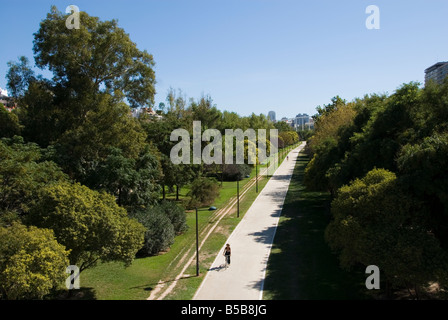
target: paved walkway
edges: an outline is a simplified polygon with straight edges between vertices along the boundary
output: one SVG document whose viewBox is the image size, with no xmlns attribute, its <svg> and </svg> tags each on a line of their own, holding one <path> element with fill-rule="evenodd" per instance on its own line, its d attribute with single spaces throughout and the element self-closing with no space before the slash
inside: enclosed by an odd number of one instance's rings
<svg viewBox="0 0 448 320">
<path fill-rule="evenodd" d="M 242 220 L 235 229 L 226 242 L 230 244 L 232 251 L 231 264 L 228 269 L 223 269 L 224 259 L 222 254 L 224 246 L 216 258 L 195 295 L 193 300 L 261 300 L 267 263 L 279 218 L 292 175 L 299 151 L 304 147 L 304 143 L 289 153 L 289 160 L 285 159 L 253 203 Z"/>
</svg>

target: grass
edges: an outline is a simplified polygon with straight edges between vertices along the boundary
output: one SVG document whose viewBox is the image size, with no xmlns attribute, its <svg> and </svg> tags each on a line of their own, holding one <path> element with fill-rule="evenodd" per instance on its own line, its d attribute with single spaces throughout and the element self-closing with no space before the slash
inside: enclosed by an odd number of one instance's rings
<svg viewBox="0 0 448 320">
<path fill-rule="evenodd" d="M 130 267 L 124 268 L 123 264 L 117 262 L 101 263 L 95 267 L 84 271 L 80 276 L 81 291 L 84 295 L 84 299 L 113 300 L 138 300 L 147 299 L 161 278 L 167 282 L 175 278 L 183 267 L 179 262 L 184 249 L 194 243 L 196 238 L 195 229 L 195 212 L 189 210 L 187 217 L 188 230 L 175 238 L 175 242 L 167 252 L 155 256 L 135 259 Z M 258 195 L 254 185 L 240 202 L 240 217 L 236 218 L 236 209 L 222 219 L 216 230 L 209 237 L 200 251 L 200 276 L 196 277 L 195 265 L 188 268 L 186 273 L 190 275 L 180 280 L 173 291 L 166 299 L 177 300 L 190 300 L 202 281 L 206 273 L 225 241 L 240 221 Z M 236 182 L 224 181 L 220 193 L 214 204 L 218 209 L 227 203 L 233 197 L 237 195 Z M 198 209 L 198 218 L 199 232 L 213 221 L 214 211 L 208 211 L 208 207 Z M 186 196 L 189 190 L 188 186 L 179 190 L 179 194 L 181 202 L 186 200 Z M 240 191 L 248 181 L 255 176 L 255 167 L 249 177 L 240 181 Z M 259 193 L 263 188 L 268 180 L 264 177 L 259 183 Z M 175 193 L 166 193 L 167 199 L 175 199 Z M 265 166 L 258 166 L 260 171 Z"/>
<path fill-rule="evenodd" d="M 203 279 L 207 271 L 212 264 L 218 251 L 223 245 L 228 237 L 242 219 L 252 203 L 258 195 L 253 186 L 250 191 L 245 195 L 245 199 L 240 202 L 240 218 L 237 218 L 235 214 L 223 218 L 220 223 L 218 230 L 211 234 L 207 241 L 205 243 L 200 252 L 200 276 L 182 279 L 173 294 L 169 295 L 166 299 L 177 300 L 191 300 Z M 259 190 L 260 192 L 269 180 L 265 179 L 259 182 Z M 196 273 L 194 267 L 192 267 L 186 272 L 190 274 Z"/>
<path fill-rule="evenodd" d="M 135 259 L 132 265 L 126 269 L 120 262 L 101 263 L 93 268 L 85 270 L 80 276 L 80 280 L 85 299 L 112 300 L 139 300 L 148 298 L 152 290 L 161 279 L 174 279 L 182 267 L 177 266 L 183 249 L 195 242 L 195 212 L 189 211 L 187 215 L 187 222 L 189 229 L 184 233 L 176 237 L 174 243 L 168 252 L 155 256 Z M 216 231 L 207 240 L 200 252 L 200 277 L 188 277 L 180 281 L 173 294 L 168 296 L 167 299 L 191 299 L 216 255 L 227 238 L 239 222 L 258 194 L 254 185 L 240 203 L 240 218 L 236 218 L 236 210 L 222 220 Z M 220 193 L 214 204 L 218 209 L 229 201 L 237 192 L 236 182 L 224 181 Z M 198 220 L 199 232 L 207 226 L 213 219 L 214 211 L 207 211 L 208 207 L 199 209 Z M 255 169 L 253 169 L 250 178 L 246 178 L 239 182 L 241 191 L 246 183 L 255 176 Z M 188 186 L 179 190 L 180 200 L 184 202 L 188 190 Z M 261 191 L 268 180 L 264 179 L 259 182 L 259 191 Z M 186 273 L 195 275 L 195 269 L 193 265 Z M 175 193 L 167 193 L 167 199 L 175 199 Z"/>
<path fill-rule="evenodd" d="M 286 198 L 269 259 L 264 289 L 264 300 L 341 300 L 364 299 L 368 298 L 368 291 L 364 285 L 366 277 L 362 269 L 349 272 L 340 269 L 337 257 L 332 253 L 324 239 L 324 231 L 330 220 L 329 207 L 330 196 L 326 193 L 307 191 L 303 183 L 304 170 L 310 158 L 301 153 L 298 158 Z"/>
</svg>

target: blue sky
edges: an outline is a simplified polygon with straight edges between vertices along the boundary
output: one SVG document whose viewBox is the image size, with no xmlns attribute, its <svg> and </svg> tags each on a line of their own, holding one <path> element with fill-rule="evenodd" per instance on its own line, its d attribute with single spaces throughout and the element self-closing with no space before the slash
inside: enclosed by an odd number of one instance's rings
<svg viewBox="0 0 448 320">
<path fill-rule="evenodd" d="M 98 0 L 49 1 L 45 0 L 0 0 L 1 14 L 0 87 L 6 88 L 7 62 L 25 54 L 34 63 L 32 48 L 33 34 L 54 3 L 62 12 L 70 4 L 77 5 L 82 10 L 103 20 L 116 19 L 141 50 L 145 49 L 154 56 L 157 82 L 156 104 L 164 102 L 169 88 L 181 89 L 188 97 L 198 98 L 203 94 L 209 94 L 219 109 L 233 111 L 243 115 L 266 113 L 271 110 L 277 111 L 277 118 L 292 117 L 298 113 L 314 114 L 316 106 L 328 103 L 333 96 L 339 95 L 349 101 L 368 93 L 391 93 L 403 83 L 414 81 L 424 82 L 424 69 L 439 61 L 448 61 L 448 1 L 444 0 L 368 0 L 318 0 L 310 1 L 288 0 L 114 0 L 110 1 Z M 365 12 L 368 5 L 377 5 L 380 10 L 380 30 L 368 30 L 364 24 L 368 16 Z"/>
</svg>

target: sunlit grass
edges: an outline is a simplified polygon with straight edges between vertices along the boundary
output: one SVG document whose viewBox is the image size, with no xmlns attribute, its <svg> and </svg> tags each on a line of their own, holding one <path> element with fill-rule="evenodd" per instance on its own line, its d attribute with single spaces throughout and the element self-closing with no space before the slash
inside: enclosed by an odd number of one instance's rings
<svg viewBox="0 0 448 320">
<path fill-rule="evenodd" d="M 196 238 L 195 226 L 196 222 L 195 211 L 187 211 L 187 224 L 189 228 L 186 232 L 176 237 L 174 243 L 168 251 L 155 256 L 135 259 L 131 266 L 126 268 L 120 263 L 115 262 L 107 263 L 101 263 L 95 267 L 84 271 L 81 275 L 81 286 L 93 292 L 93 298 L 104 300 L 138 300 L 147 299 L 160 280 L 171 280 L 176 277 L 184 265 L 179 265 L 179 261 L 186 249 L 195 244 Z M 227 238 L 237 225 L 258 195 L 254 184 L 240 202 L 240 218 L 236 217 L 236 208 L 227 216 L 223 218 L 216 229 L 205 242 L 200 252 L 200 276 L 196 277 L 195 265 L 186 269 L 186 274 L 191 276 L 180 280 L 173 293 L 168 295 L 166 299 L 174 299 L 178 300 L 191 299 L 199 286 L 204 276 Z M 237 195 L 237 181 L 223 181 L 219 196 L 213 204 L 218 210 L 226 204 Z M 198 220 L 199 232 L 211 223 L 216 211 L 209 211 L 207 206 L 198 210 Z M 185 186 L 179 190 L 180 201 L 188 201 L 189 186 Z M 255 174 L 255 167 L 249 177 L 240 181 L 240 192 Z M 259 193 L 263 188 L 268 180 L 265 176 L 259 183 Z M 166 194 L 167 199 L 174 200 L 176 196 L 175 192 Z M 259 173 L 263 168 L 267 165 L 259 165 Z"/>
</svg>

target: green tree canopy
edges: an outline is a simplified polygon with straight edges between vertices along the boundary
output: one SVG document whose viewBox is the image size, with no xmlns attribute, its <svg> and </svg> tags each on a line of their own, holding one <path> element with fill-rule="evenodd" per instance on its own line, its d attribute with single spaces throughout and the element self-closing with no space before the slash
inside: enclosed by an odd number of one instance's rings
<svg viewBox="0 0 448 320">
<path fill-rule="evenodd" d="M 34 205 L 39 198 L 40 192 L 44 187 L 56 182 L 67 181 L 68 178 L 55 163 L 44 159 L 44 151 L 35 144 L 29 143 L 25 145 L 20 137 L 16 137 L 12 139 L 3 139 L 0 143 L 0 216 L 8 212 L 17 215 L 22 215 L 28 212 L 30 208 Z"/>
<path fill-rule="evenodd" d="M 68 253 L 63 246 L 56 241 L 52 230 L 44 229 L 40 229 L 33 226 L 27 227 L 15 221 L 11 226 L 5 227 L 0 227 L 0 298 L 12 300 L 19 299 L 40 299 L 47 294 L 54 288 L 59 287 L 67 275 L 65 271 L 69 264 L 68 257 Z"/>
<path fill-rule="evenodd" d="M 2 103 L 0 103 L 0 138 L 11 138 L 16 135 L 20 135 L 21 130 L 21 126 L 19 122 L 19 118 L 15 112 L 11 112 L 6 109 Z"/>
<path fill-rule="evenodd" d="M 200 178 L 195 179 L 191 185 L 190 191 L 188 195 L 189 195 L 191 199 L 187 206 L 190 208 L 199 207 L 211 205 L 218 196 L 219 194 L 219 186 L 215 180 L 210 178 L 202 177 L 198 177 Z"/>
<path fill-rule="evenodd" d="M 290 125 L 283 121 L 279 121 L 275 123 L 274 126 L 279 132 L 279 133 L 283 132 L 292 131 L 293 129 Z"/>
<path fill-rule="evenodd" d="M 11 61 L 7 63 L 9 69 L 6 76 L 8 89 L 10 90 L 11 96 L 17 99 L 23 97 L 29 86 L 31 82 L 36 81 L 35 75 L 31 68 L 29 64 L 29 60 L 24 56 L 20 56 L 18 62 L 13 62 Z"/>
<path fill-rule="evenodd" d="M 335 218 L 326 229 L 326 238 L 332 248 L 340 254 L 341 266 L 348 268 L 359 263 L 365 266 L 372 265 L 378 266 L 389 282 L 394 285 L 400 287 L 414 288 L 435 280 L 446 281 L 447 254 L 442 251 L 439 243 L 434 237 L 428 226 L 424 211 L 420 210 L 421 204 L 403 192 L 399 185 L 395 174 L 383 169 L 374 169 L 361 179 L 357 179 L 350 184 L 339 189 L 338 194 L 332 203 L 332 212 Z"/>
<path fill-rule="evenodd" d="M 113 196 L 106 193 L 97 192 L 79 184 L 61 183 L 44 188 L 42 195 L 37 204 L 32 209 L 26 221 L 30 224 L 43 228 L 48 228 L 53 230 L 58 241 L 70 250 L 69 260 L 71 265 L 77 265 L 81 271 L 93 266 L 100 260 L 105 261 L 121 261 L 128 265 L 133 261 L 136 253 L 141 247 L 143 243 L 144 227 L 133 219 L 128 218 L 127 211 L 117 205 Z"/>
<path fill-rule="evenodd" d="M 403 183 L 410 195 L 424 202 L 431 222 L 432 229 L 436 237 L 441 241 L 444 248 L 448 251 L 448 156 L 448 133 L 440 134 L 436 133 L 431 136 L 427 137 L 420 143 L 410 144 L 405 145 L 400 152 L 397 161 L 400 175 Z"/>
<path fill-rule="evenodd" d="M 155 78 L 153 57 L 145 51 L 140 51 L 124 30 L 119 27 L 116 20 L 104 21 L 80 11 L 80 29 L 68 29 L 65 24 L 68 15 L 62 14 L 54 5 L 46 18 L 40 23 L 40 27 L 34 36 L 34 50 L 36 65 L 41 68 L 48 68 L 53 74 L 53 81 L 65 90 L 70 97 L 80 97 L 84 95 L 96 94 L 101 91 L 113 95 L 118 92 L 123 94 L 132 107 L 152 105 L 155 92 Z"/>
<path fill-rule="evenodd" d="M 98 190 L 104 190 L 116 197 L 118 205 L 130 208 L 149 206 L 155 204 L 158 200 L 160 192 L 157 181 L 160 177 L 160 168 L 158 160 L 147 146 L 137 159 L 130 158 L 126 158 L 121 150 L 113 147 L 105 160 L 100 162 L 96 171 L 89 178 L 87 185 Z"/>
<path fill-rule="evenodd" d="M 40 24 L 40 28 L 34 35 L 34 59 L 37 66 L 52 73 L 52 79 L 34 75 L 26 58 L 21 57 L 17 63 L 9 62 L 8 85 L 16 98 L 19 108 L 19 122 L 23 127 L 22 134 L 25 140 L 38 143 L 41 147 L 54 146 L 56 151 L 54 159 L 72 179 L 85 183 L 100 162 L 106 159 L 111 148 L 120 148 L 126 158 L 136 159 L 144 149 L 146 136 L 139 122 L 131 116 L 131 108 L 154 105 L 155 79 L 153 57 L 145 51 L 141 51 L 115 20 L 103 21 L 84 12 L 80 13 L 80 29 L 69 29 L 64 25 L 68 16 L 52 7 L 51 11 Z"/>
<path fill-rule="evenodd" d="M 152 208 L 148 208 L 144 210 L 139 210 L 131 213 L 131 216 L 140 222 L 146 229 L 143 246 L 138 252 L 138 256 L 150 256 L 155 255 L 164 250 L 167 250 L 174 242 L 175 233 L 174 226 L 171 222 L 170 217 L 157 206 Z"/>
<path fill-rule="evenodd" d="M 95 172 L 99 164 L 109 156 L 111 150 L 115 148 L 120 149 L 124 157 L 129 158 L 137 159 L 140 153 L 144 150 L 146 136 L 138 121 L 129 115 L 129 107 L 122 102 L 118 102 L 112 97 L 106 94 L 101 96 L 101 99 L 93 110 L 84 118 L 84 122 L 78 126 L 63 133 L 55 143 L 55 148 L 57 152 L 56 162 L 73 178 L 84 184 Z"/>
</svg>

